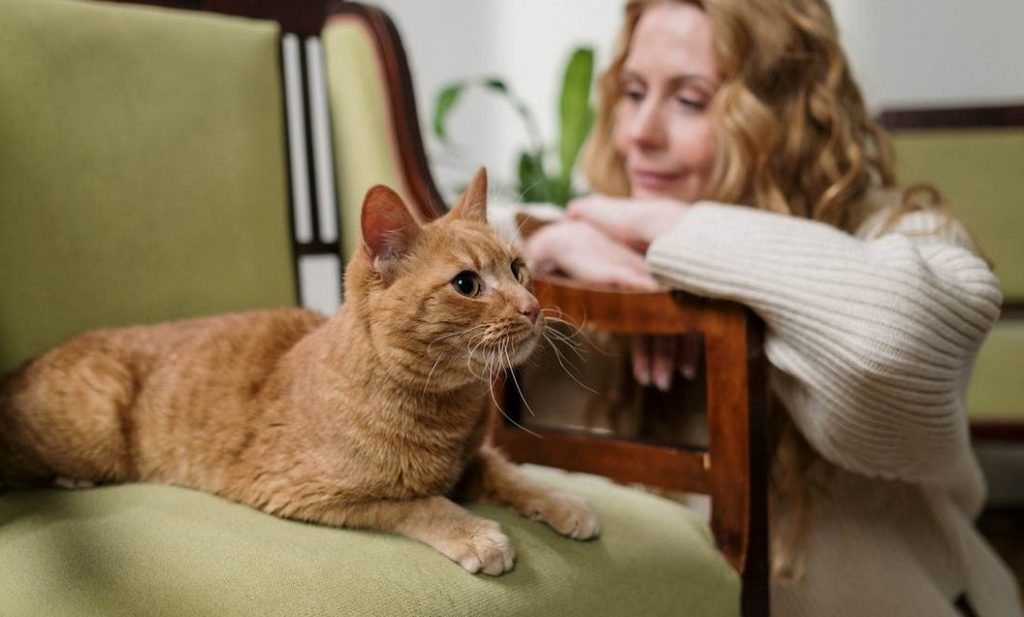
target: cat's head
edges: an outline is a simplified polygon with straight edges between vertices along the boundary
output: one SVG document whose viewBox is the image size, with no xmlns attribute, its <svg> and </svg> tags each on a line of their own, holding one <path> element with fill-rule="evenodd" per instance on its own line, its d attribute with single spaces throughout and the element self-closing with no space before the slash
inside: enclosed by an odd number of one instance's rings
<svg viewBox="0 0 1024 617">
<path fill-rule="evenodd" d="M 424 390 L 441 391 L 480 381 L 488 382 L 495 373 L 524 362 L 543 336 L 544 320 L 523 258 L 514 246 L 502 240 L 486 221 L 487 174 L 481 168 L 455 207 L 445 216 L 420 226 L 398 195 L 388 187 L 376 186 L 367 193 L 361 213 L 363 248 L 354 255 L 346 272 L 346 302 L 354 302 L 377 356 L 398 376 L 413 383 L 421 379 Z"/>
</svg>

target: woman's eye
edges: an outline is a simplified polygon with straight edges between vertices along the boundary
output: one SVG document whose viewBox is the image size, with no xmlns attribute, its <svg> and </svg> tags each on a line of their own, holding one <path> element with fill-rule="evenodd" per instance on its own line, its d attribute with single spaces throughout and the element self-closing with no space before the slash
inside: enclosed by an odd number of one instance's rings
<svg viewBox="0 0 1024 617">
<path fill-rule="evenodd" d="M 676 102 L 681 106 L 687 110 L 701 112 L 705 110 L 707 106 L 705 102 L 687 97 L 677 97 Z"/>
<path fill-rule="evenodd" d="M 526 274 L 525 267 L 517 260 L 513 260 L 510 265 L 510 268 L 513 274 L 520 283 L 524 283 L 526 278 Z"/>
<path fill-rule="evenodd" d="M 632 102 L 639 102 L 643 100 L 644 96 L 644 92 L 640 90 L 634 88 L 632 89 L 626 89 L 623 95 L 625 98 Z"/>
<path fill-rule="evenodd" d="M 474 272 L 470 271 L 462 271 L 452 279 L 452 286 L 461 294 L 468 297 L 476 297 L 480 292 L 480 283 L 478 275 Z"/>
</svg>

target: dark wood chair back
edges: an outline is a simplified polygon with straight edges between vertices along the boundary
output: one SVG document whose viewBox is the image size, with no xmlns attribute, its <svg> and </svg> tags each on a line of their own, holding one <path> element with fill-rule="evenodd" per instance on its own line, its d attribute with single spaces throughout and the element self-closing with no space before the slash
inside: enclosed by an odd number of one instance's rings
<svg viewBox="0 0 1024 617">
<path fill-rule="evenodd" d="M 743 615 L 767 614 L 769 599 L 767 489 L 768 469 L 766 361 L 763 352 L 763 323 L 751 312 L 740 304 L 697 297 L 680 292 L 634 293 L 584 287 L 562 278 L 541 276 L 534 284 L 542 306 L 557 309 L 568 322 L 591 329 L 629 335 L 672 335 L 695 331 L 703 333 L 709 438 L 707 449 L 646 443 L 579 431 L 531 428 L 529 433 L 516 426 L 523 421 L 518 390 L 506 388 L 506 417 L 495 418 L 491 439 L 514 460 L 601 475 L 620 482 L 709 495 L 711 503 L 711 527 L 719 549 L 743 578 Z"/>
</svg>

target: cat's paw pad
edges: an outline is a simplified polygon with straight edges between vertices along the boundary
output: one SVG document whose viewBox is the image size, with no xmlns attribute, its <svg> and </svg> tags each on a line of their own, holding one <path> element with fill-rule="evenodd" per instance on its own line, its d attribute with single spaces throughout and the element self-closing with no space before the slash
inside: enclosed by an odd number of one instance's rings
<svg viewBox="0 0 1024 617">
<path fill-rule="evenodd" d="M 508 537 L 500 530 L 500 526 L 495 521 L 483 520 L 470 531 L 469 535 L 460 542 L 453 559 L 459 563 L 464 569 L 471 573 L 482 572 L 489 575 L 499 575 L 509 571 L 513 568 L 516 556 L 515 551 Z"/>
<path fill-rule="evenodd" d="M 528 514 L 531 519 L 543 521 L 559 533 L 574 539 L 584 540 L 596 537 L 601 533 L 597 515 L 592 506 L 586 500 L 568 493 L 557 492 L 547 496 L 544 500 L 533 507 Z"/>
</svg>

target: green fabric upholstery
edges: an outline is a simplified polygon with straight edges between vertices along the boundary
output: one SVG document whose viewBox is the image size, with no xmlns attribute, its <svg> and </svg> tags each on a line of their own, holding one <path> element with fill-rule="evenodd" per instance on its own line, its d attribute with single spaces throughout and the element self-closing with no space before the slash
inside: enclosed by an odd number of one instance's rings
<svg viewBox="0 0 1024 617">
<path fill-rule="evenodd" d="M 692 617 L 738 615 L 739 580 L 713 546 L 706 526 L 690 511 L 673 503 L 589 477 L 573 477 L 549 470 L 532 469 L 543 480 L 589 497 L 601 516 L 602 537 L 590 542 L 563 539 L 545 526 L 491 505 L 471 505 L 475 513 L 497 520 L 514 543 L 518 554 L 515 570 L 499 578 L 470 574 L 428 547 L 399 536 L 316 526 L 281 520 L 200 492 L 148 485 L 126 485 L 76 491 L 13 491 L 0 495 L 0 595 L 4 617 L 51 615 L 101 616 L 180 615 L 254 616 L 259 615 L 429 616 L 586 617 L 597 615 L 684 615 Z"/>
<path fill-rule="evenodd" d="M 359 243 L 361 205 L 367 190 L 377 183 L 393 187 L 406 198 L 393 137 L 395 130 L 390 121 L 387 87 L 373 39 L 363 23 L 351 17 L 339 16 L 329 21 L 322 33 L 330 108 L 334 137 L 333 141 L 341 227 L 342 257 L 345 262 Z"/>
<path fill-rule="evenodd" d="M 275 24 L 153 8 L 60 0 L 0 0 L 0 289 L 0 373 L 81 330 L 107 325 L 146 322 L 236 309 L 295 304 L 295 290 L 288 221 L 284 135 L 277 28 Z"/>
<path fill-rule="evenodd" d="M 1024 157 L 1024 129 L 962 130 L 899 131 L 894 137 L 901 177 L 907 183 L 922 181 L 932 183 L 948 197 L 956 211 L 975 235 L 984 251 L 993 262 L 1007 301 L 1024 302 L 1024 253 L 1021 249 L 1021 234 L 1024 229 L 1024 174 L 1020 168 Z"/>
<path fill-rule="evenodd" d="M 968 392 L 968 408 L 972 420 L 1011 422 L 1024 422 L 1024 380 L 1022 374 L 1024 363 L 1024 321 L 1004 319 L 996 324 L 982 348 L 977 359 L 975 370 Z"/>
</svg>

